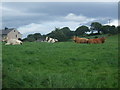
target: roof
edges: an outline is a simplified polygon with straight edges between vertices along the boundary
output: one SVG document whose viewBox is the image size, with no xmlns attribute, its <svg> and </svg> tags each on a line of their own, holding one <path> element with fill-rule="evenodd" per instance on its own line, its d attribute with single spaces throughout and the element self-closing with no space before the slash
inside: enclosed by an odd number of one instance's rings
<svg viewBox="0 0 120 90">
<path fill-rule="evenodd" d="M 6 35 L 7 34 L 16 28 L 12 28 L 10 29 L 6 29 L 6 30 L 4 29 L 0 30 L 2 31 L 2 34 Z"/>
</svg>

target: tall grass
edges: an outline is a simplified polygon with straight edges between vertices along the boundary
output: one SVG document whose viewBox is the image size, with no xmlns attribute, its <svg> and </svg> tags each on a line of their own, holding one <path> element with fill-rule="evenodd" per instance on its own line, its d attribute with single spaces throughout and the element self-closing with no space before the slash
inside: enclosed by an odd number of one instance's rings
<svg viewBox="0 0 120 90">
<path fill-rule="evenodd" d="M 117 35 L 109 37 L 108 37 L 106 42 L 103 44 L 77 44 L 73 42 L 60 42 L 56 43 L 34 42 L 27 42 L 22 45 L 11 45 L 5 46 L 3 43 L 3 88 L 117 88 L 118 86 L 118 39 Z"/>
</svg>

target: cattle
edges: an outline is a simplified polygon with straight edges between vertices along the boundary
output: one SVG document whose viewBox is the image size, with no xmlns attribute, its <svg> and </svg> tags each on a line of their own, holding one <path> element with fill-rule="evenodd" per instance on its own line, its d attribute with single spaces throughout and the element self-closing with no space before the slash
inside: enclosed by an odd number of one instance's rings
<svg viewBox="0 0 120 90">
<path fill-rule="evenodd" d="M 45 41 L 47 42 L 49 39 L 49 37 L 46 37 Z"/>
<path fill-rule="evenodd" d="M 8 39 L 8 38 L 4 41 L 8 42 L 4 44 L 7 45 L 12 45 L 21 44 L 22 46 L 22 41 L 15 39 Z"/>
<path fill-rule="evenodd" d="M 88 39 L 86 38 L 82 38 L 74 36 L 72 39 L 73 39 L 75 43 L 87 43 Z"/>
<path fill-rule="evenodd" d="M 50 37 L 46 37 L 45 43 L 46 42 L 53 43 L 58 42 L 58 40 Z"/>
<path fill-rule="evenodd" d="M 101 37 L 101 38 L 89 39 L 88 39 L 87 43 L 90 44 L 97 44 L 104 43 L 106 39 L 106 37 Z"/>
</svg>

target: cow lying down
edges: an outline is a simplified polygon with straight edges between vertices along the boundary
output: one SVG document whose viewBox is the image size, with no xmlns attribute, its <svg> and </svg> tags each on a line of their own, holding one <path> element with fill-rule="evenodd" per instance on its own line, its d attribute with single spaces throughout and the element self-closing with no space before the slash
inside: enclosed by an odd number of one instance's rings
<svg viewBox="0 0 120 90">
<path fill-rule="evenodd" d="M 48 37 L 47 36 L 45 41 L 50 43 L 54 43 L 59 41 L 58 40 L 53 38 Z"/>
<path fill-rule="evenodd" d="M 21 44 L 22 46 L 22 41 L 15 39 L 10 39 L 6 41 L 8 42 L 4 45 L 12 45 Z"/>
</svg>

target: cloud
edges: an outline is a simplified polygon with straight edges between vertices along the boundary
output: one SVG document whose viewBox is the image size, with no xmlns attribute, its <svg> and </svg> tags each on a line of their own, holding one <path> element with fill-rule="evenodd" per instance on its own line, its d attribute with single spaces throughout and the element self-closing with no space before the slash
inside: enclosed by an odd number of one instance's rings
<svg viewBox="0 0 120 90">
<path fill-rule="evenodd" d="M 85 16 L 81 15 L 78 15 L 78 16 L 72 13 L 69 13 L 68 15 L 63 18 L 70 21 L 76 21 L 82 23 L 86 23 L 91 22 L 97 19 L 93 18 L 89 18 Z"/>
<path fill-rule="evenodd" d="M 37 23 L 33 23 L 19 27 L 16 29 L 19 31 L 23 34 L 23 37 L 25 37 L 29 34 L 38 33 L 44 34 L 48 34 L 49 33 L 55 29 L 55 27 L 59 28 L 68 27 L 72 30 L 74 30 L 79 26 L 79 22 L 75 22 L 71 21 L 67 22 L 55 21 L 47 21 L 49 22 Z"/>
<path fill-rule="evenodd" d="M 105 25 L 109 25 L 113 26 L 112 25 L 118 26 L 118 21 L 119 20 L 115 19 L 111 21 L 110 24 L 108 23 L 103 24 Z"/>
<path fill-rule="evenodd" d="M 22 34 L 31 33 L 40 32 L 42 34 L 46 33 L 48 31 L 48 27 L 43 23 L 44 24 L 31 23 L 32 24 L 25 25 L 18 28 L 18 29 Z M 50 27 L 49 26 L 49 28 L 50 28 Z"/>
<path fill-rule="evenodd" d="M 69 15 L 56 17 L 52 16 L 55 18 L 52 20 L 50 20 L 37 23 L 32 23 L 18 27 L 17 29 L 23 34 L 23 37 L 25 37 L 29 34 L 32 33 L 30 34 L 35 33 L 47 34 L 49 33 L 55 29 L 55 27 L 59 28 L 68 27 L 72 30 L 74 30 L 72 31 L 76 30 L 76 28 L 82 25 L 87 25 L 85 26 L 91 27 L 89 26 L 91 22 L 98 21 L 96 20 L 101 21 L 99 20 L 104 21 L 102 20 L 107 21 L 108 19 L 108 17 L 104 18 L 101 17 L 100 19 L 100 17 L 96 18 L 92 18 L 81 15 L 76 15 L 72 13 L 67 14 Z M 117 24 L 116 22 L 118 21 L 114 20 L 110 23 L 113 24 Z"/>
<path fill-rule="evenodd" d="M 24 25 L 28 25 L 32 23 L 40 23 L 56 21 L 63 23 L 61 22 L 79 22 L 79 24 L 87 25 L 85 24 L 88 23 L 89 23 L 89 26 L 91 22 L 95 20 L 93 19 L 98 19 L 95 21 L 102 21 L 95 17 L 111 17 L 116 18 L 117 15 L 112 13 L 117 13 L 117 3 L 88 3 L 80 3 L 76 2 L 72 3 L 68 2 L 69 3 L 61 2 L 50 2 L 52 3 L 46 2 L 36 2 L 32 3 L 28 2 L 13 2 L 15 3 L 10 2 L 8 3 L 2 3 L 2 8 L 1 8 L 3 12 L 2 16 L 3 20 L 2 19 L 3 23 L 2 28 L 6 27 L 4 26 L 17 28 Z"/>
<path fill-rule="evenodd" d="M 53 22 L 52 20 L 48 21 L 44 21 L 41 23 L 42 22 L 38 23 L 31 23 L 27 25 L 25 25 L 18 27 L 18 29 L 22 34 L 33 33 L 38 32 L 42 34 L 46 34 L 51 32 L 51 31 L 55 29 L 55 27 L 60 28 L 64 27 L 68 27 L 72 30 L 74 30 L 79 26 L 83 24 L 88 24 L 86 23 L 91 22 L 97 19 L 92 18 L 89 18 L 85 16 L 81 15 L 78 16 L 72 13 L 67 14 L 69 15 L 64 16 L 54 17 Z M 57 20 L 54 20 L 55 19 Z"/>
<path fill-rule="evenodd" d="M 112 25 L 118 26 L 118 20 L 114 20 L 109 24 Z"/>
</svg>

